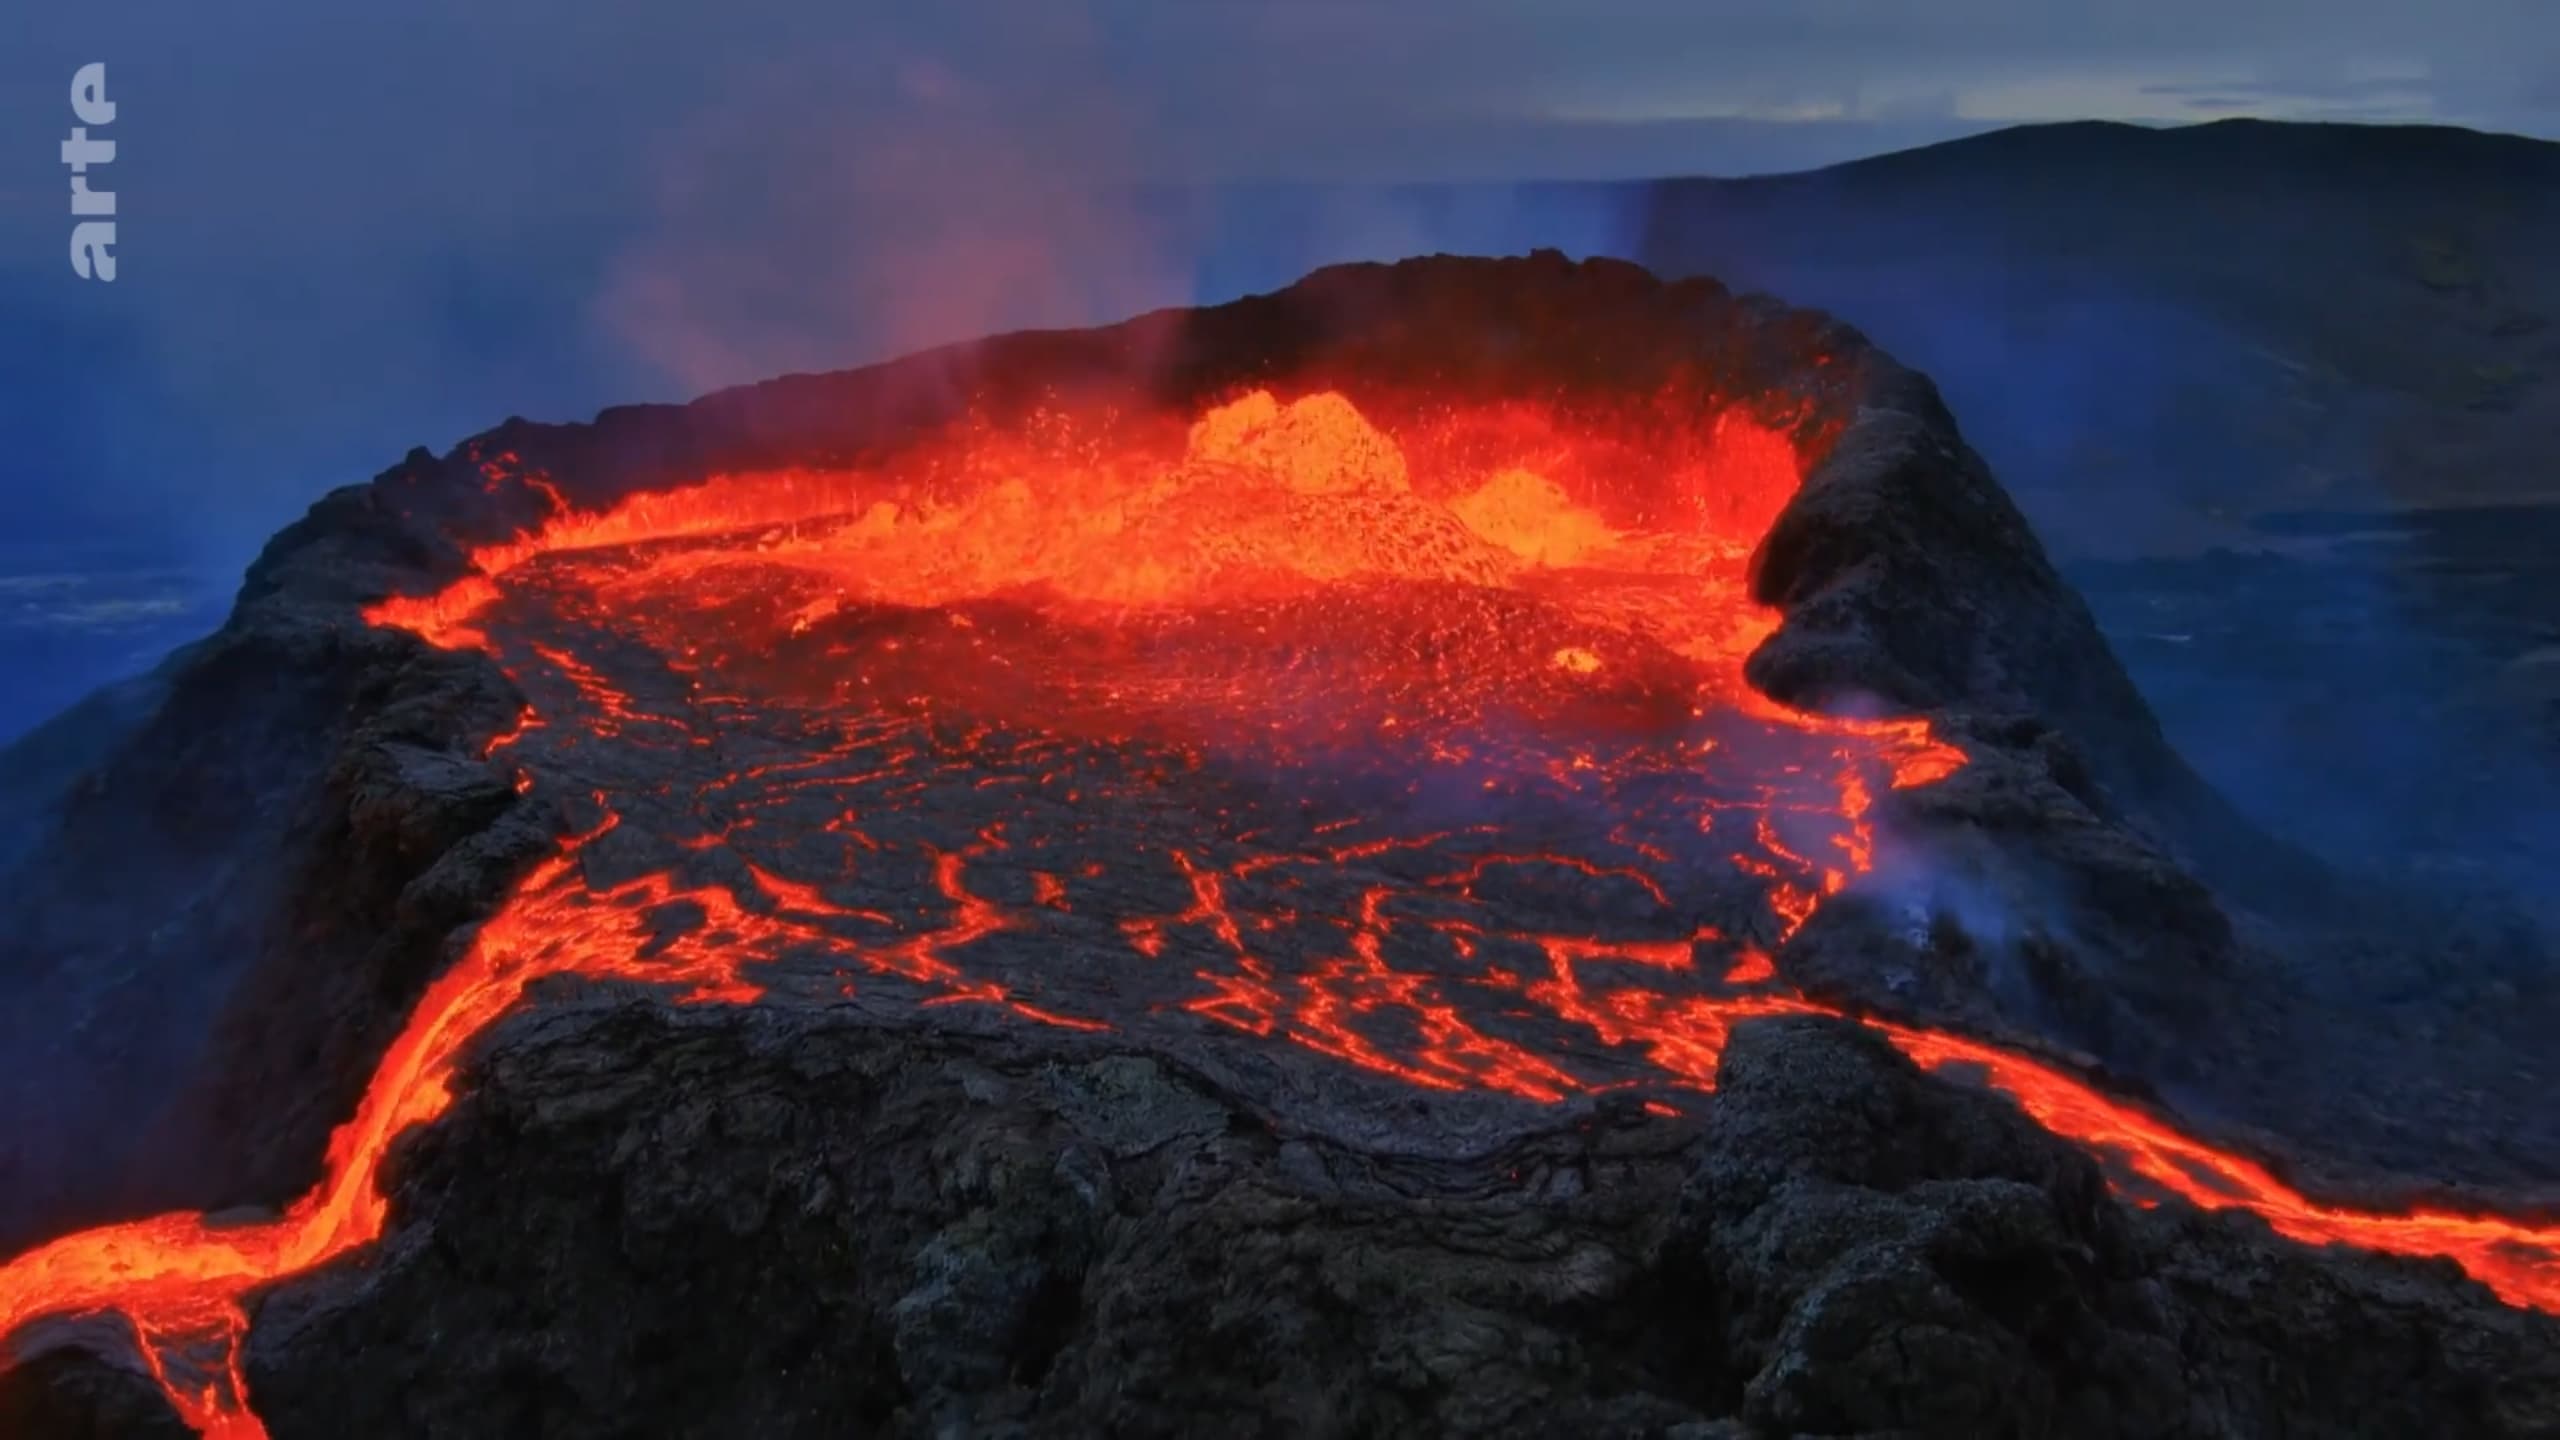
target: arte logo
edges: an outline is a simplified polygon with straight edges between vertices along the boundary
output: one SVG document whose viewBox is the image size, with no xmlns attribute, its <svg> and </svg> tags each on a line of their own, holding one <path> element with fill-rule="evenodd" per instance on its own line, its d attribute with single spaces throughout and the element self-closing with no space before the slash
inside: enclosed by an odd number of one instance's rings
<svg viewBox="0 0 2560 1440">
<path fill-rule="evenodd" d="M 114 121 L 117 107 L 106 98 L 104 62 L 95 62 L 82 66 L 73 77 L 69 96 L 77 124 L 61 146 L 61 161 L 70 169 L 71 212 L 76 221 L 70 240 L 71 267 L 83 278 L 111 282 L 115 279 L 116 197 L 112 190 L 92 188 L 87 174 L 92 165 L 107 165 L 115 159 L 115 141 L 91 138 L 88 127 L 106 127 Z"/>
</svg>

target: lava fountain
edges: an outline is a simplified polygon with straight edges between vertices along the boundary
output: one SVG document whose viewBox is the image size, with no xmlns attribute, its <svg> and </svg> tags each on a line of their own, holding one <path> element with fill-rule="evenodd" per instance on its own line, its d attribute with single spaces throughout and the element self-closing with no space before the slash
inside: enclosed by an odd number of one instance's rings
<svg viewBox="0 0 2560 1440">
<path fill-rule="evenodd" d="M 1791 711 L 1746 684 L 1743 663 L 1784 618 L 1752 597 L 1750 559 L 1831 437 L 1798 408 L 1678 381 L 1605 402 L 1300 385 L 1241 386 L 1183 414 L 1069 404 L 963 423 L 871 464 L 744 471 L 585 507 L 511 451 L 475 457 L 490 491 L 530 499 L 541 519 L 475 551 L 464 579 L 373 606 L 366 619 L 503 665 L 529 704 L 487 752 L 574 823 L 420 999 L 308 1192 L 273 1218 L 231 1224 L 182 1213 L 66 1236 L 0 1267 L 0 1335 L 57 1315 L 122 1315 L 182 1418 L 210 1436 L 262 1435 L 238 1358 L 252 1290 L 367 1246 L 388 1222 L 381 1170 L 394 1140 L 444 1113 L 471 1043 L 555 976 L 656 985 L 685 1003 L 882 1006 L 1123 1035 L 1133 1044 L 1285 1043 L 1388 1083 L 1546 1102 L 1631 1085 L 1663 1098 L 1708 1089 L 1730 1024 L 1824 1008 L 1787 988 L 1769 955 L 1873 864 L 1880 797 L 1944 779 L 1967 760 L 1920 719 L 1850 719 Z M 2364 1213 L 2325 1205 L 2053 1065 L 1948 1033 L 1880 1026 L 1919 1062 L 1973 1071 L 2146 1192 L 2255 1211 L 2288 1237 L 2453 1259 L 2510 1303 L 2560 1309 L 2560 1231 L 2481 1215 Z"/>
</svg>

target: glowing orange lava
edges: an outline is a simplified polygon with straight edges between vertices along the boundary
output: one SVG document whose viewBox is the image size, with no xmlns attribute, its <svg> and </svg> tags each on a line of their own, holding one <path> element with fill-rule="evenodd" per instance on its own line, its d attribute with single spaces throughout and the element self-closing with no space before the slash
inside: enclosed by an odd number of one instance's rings
<svg viewBox="0 0 2560 1440">
<path fill-rule="evenodd" d="M 1945 777 L 1965 760 L 1918 721 L 1803 716 L 1750 690 L 1741 663 L 1780 621 L 1747 593 L 1747 557 L 1802 478 L 1794 442 L 1739 409 L 1665 428 L 1509 405 L 1369 417 L 1342 395 L 1251 393 L 1176 427 L 1059 420 L 986 430 L 867 472 L 740 475 L 580 514 L 538 477 L 509 473 L 553 506 L 546 524 L 475 555 L 475 573 L 435 594 L 384 601 L 367 618 L 498 657 L 534 702 L 488 749 L 589 820 L 524 879 L 419 1002 L 330 1148 L 321 1182 L 275 1219 L 227 1225 L 180 1213 L 66 1236 L 0 1267 L 0 1337 L 47 1317 L 120 1312 L 187 1423 L 226 1440 L 262 1435 L 239 1368 L 247 1293 L 373 1242 L 386 1222 L 379 1168 L 394 1137 L 443 1115 L 465 1049 L 545 976 L 643 980 L 693 1003 L 820 1003 L 873 990 L 916 1005 L 992 1007 L 1026 1022 L 1083 1030 L 1176 1024 L 1274 1038 L 1425 1089 L 1499 1091 L 1541 1103 L 1646 1079 L 1706 1089 L 1732 1023 L 1822 1008 L 1787 991 L 1768 954 L 1873 864 L 1875 797 Z M 1943 1033 L 1879 1026 L 1920 1064 L 1965 1066 L 2130 1178 L 2209 1207 L 2248 1207 L 2289 1237 L 2452 1259 L 2510 1303 L 2560 1310 L 2560 1230 L 2480 1217 L 2328 1208 L 2054 1067 Z"/>
</svg>

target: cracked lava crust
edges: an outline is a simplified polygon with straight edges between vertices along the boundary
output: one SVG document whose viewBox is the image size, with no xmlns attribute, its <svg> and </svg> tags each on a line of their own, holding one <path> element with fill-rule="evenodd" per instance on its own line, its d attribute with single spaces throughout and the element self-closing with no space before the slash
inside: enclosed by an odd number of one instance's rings
<svg viewBox="0 0 2560 1440">
<path fill-rule="evenodd" d="M 531 498 L 542 519 L 475 553 L 470 575 L 433 593 L 384 600 L 366 618 L 500 663 L 528 705 L 487 751 L 574 823 L 426 994 L 330 1148 L 325 1178 L 277 1218 L 228 1226 L 181 1214 L 67 1237 L 0 1268 L 0 1333 L 74 1311 L 127 1316 L 184 1419 L 211 1435 L 262 1434 L 236 1360 L 247 1289 L 364 1247 L 385 1224 L 377 1170 L 393 1138 L 440 1115 L 465 1047 L 549 977 L 648 983 L 695 1003 L 967 1007 L 1016 1022 L 1149 1038 L 1231 1031 L 1428 1091 L 1493 1091 L 1531 1104 L 1626 1088 L 1665 1110 L 1708 1088 L 1730 1024 L 1824 1008 L 1787 987 L 1770 954 L 1876 863 L 1879 797 L 1944 780 L 1967 760 L 1920 719 L 1809 715 L 1772 702 L 1744 680 L 1744 662 L 1782 618 L 1751 596 L 1750 557 L 1829 438 L 1790 407 L 1674 382 L 1603 406 L 1298 385 L 1240 388 L 1183 415 L 1059 405 L 1006 424 L 977 418 L 877 466 L 736 473 L 582 509 L 511 452 L 482 457 L 489 493 Z M 1878 1026 L 1923 1065 L 1960 1067 L 2100 1156 L 2129 1194 L 2256 1209 L 2286 1236 L 2453 1258 L 2511 1304 L 2560 1307 L 2552 1231 L 2489 1218 L 2335 1210 L 2051 1064 L 1943 1032 Z"/>
</svg>

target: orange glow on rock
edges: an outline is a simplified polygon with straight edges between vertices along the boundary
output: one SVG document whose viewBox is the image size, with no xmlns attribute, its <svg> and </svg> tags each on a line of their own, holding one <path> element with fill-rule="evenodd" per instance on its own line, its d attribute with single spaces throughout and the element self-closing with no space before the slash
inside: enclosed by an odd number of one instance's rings
<svg viewBox="0 0 2560 1440">
<path fill-rule="evenodd" d="M 1302 1047 L 1430 1091 L 1491 1090 L 1546 1104 L 1610 1084 L 1508 1025 L 1525 1016 L 1627 1052 L 1673 1086 L 1708 1089 L 1731 1024 L 1824 1008 L 1788 992 L 1768 953 L 1873 864 L 1875 796 L 1945 778 L 1965 762 L 1922 721 L 1801 715 L 1750 689 L 1742 662 L 1781 620 L 1748 597 L 1746 560 L 1802 479 L 1794 443 L 1738 410 L 1650 449 L 1524 406 L 1426 413 L 1389 431 L 1340 395 L 1254 392 L 1165 431 L 1048 417 L 1006 434 L 977 429 L 878 471 L 737 475 L 583 514 L 560 502 L 533 532 L 475 552 L 473 574 L 432 595 L 384 600 L 367 619 L 498 656 L 543 703 L 495 740 L 526 785 L 555 785 L 544 746 L 715 747 L 703 718 L 766 707 L 817 739 L 797 760 L 767 747 L 720 783 L 742 795 L 724 822 L 667 847 L 701 856 L 755 835 L 794 797 L 822 796 L 837 879 L 744 859 L 720 882 L 677 868 L 591 883 L 586 861 L 623 821 L 615 795 L 592 796 L 603 817 L 530 872 L 419 1002 L 330 1147 L 319 1183 L 274 1219 L 237 1225 L 173 1214 L 62 1237 L 0 1266 L 0 1337 L 47 1316 L 120 1311 L 186 1422 L 224 1440 L 263 1435 L 240 1375 L 248 1293 L 369 1245 L 386 1223 L 379 1171 L 394 1138 L 445 1113 L 464 1050 L 545 976 L 612 977 L 664 986 L 685 1003 L 757 1003 L 784 961 L 827 956 L 830 996 L 878 983 L 915 992 L 921 1005 L 993 1006 L 1026 1023 L 1093 1031 L 1112 1022 L 983 973 L 970 947 L 1064 917 L 1100 917 L 1134 972 L 1184 971 L 1177 1018 Z M 1116 856 L 1023 858 L 1020 816 L 918 851 L 917 915 L 844 889 L 899 849 L 877 824 L 941 766 L 982 794 L 1037 790 L 1060 815 L 1112 799 L 1107 782 L 1057 760 L 1081 744 L 1178 776 L 1242 753 L 1284 767 L 1381 748 L 1475 796 L 1615 797 L 1650 785 L 1678 803 L 1609 830 L 1610 858 L 1531 847 L 1480 822 L 1370 835 L 1355 812 L 1262 848 L 1209 813 L 1201 839 L 1163 853 L 1180 900 L 1153 914 L 1098 886 Z M 1943 1033 L 1879 1026 L 1921 1065 L 1971 1067 L 2050 1129 L 2098 1151 L 2127 1175 L 2209 1207 L 2246 1206 L 2295 1239 L 2452 1258 L 2509 1302 L 2560 1310 L 2560 1230 L 2488 1218 L 2330 1209 L 2056 1068 Z M 1490 918 L 1506 891 L 1559 885 L 1593 908 L 1676 915 L 1681 889 L 1708 871 L 1746 878 L 1764 899 L 1754 935 L 1683 921 L 1635 939 L 1526 929 Z M 608 634 L 645 648 L 685 690 L 644 692 L 575 637 Z M 668 934 L 649 917 L 680 902 L 701 922 Z"/>
<path fill-rule="evenodd" d="M 2206 1209 L 2246 1209 L 2260 1216 L 2279 1234 L 2313 1245 L 2336 1243 L 2399 1255 L 2448 1257 L 2510 1304 L 2560 1313 L 2560 1226 L 2527 1224 L 2499 1217 L 2420 1209 L 2396 1214 L 2324 1205 L 2287 1186 L 2262 1165 L 2180 1133 L 2159 1117 L 2036 1060 L 1949 1034 L 1879 1023 L 1886 1036 L 1922 1066 L 1972 1068 L 2042 1125 L 2085 1146 L 2151 1185 Z"/>
</svg>

